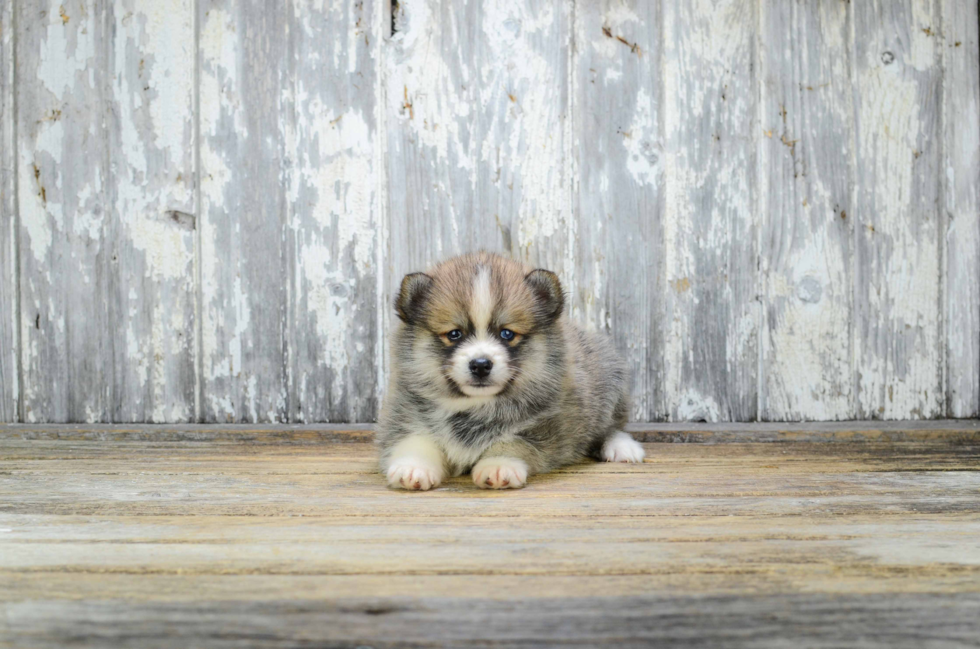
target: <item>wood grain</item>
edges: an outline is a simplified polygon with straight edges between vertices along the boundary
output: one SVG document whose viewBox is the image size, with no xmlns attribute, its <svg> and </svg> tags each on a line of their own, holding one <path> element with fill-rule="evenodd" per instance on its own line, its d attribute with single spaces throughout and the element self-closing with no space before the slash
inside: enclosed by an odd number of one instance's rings
<svg viewBox="0 0 980 649">
<path fill-rule="evenodd" d="M 666 194 L 664 228 L 667 288 L 664 374 L 671 420 L 746 421 L 757 419 L 759 306 L 757 299 L 758 230 L 758 190 L 752 179 L 757 174 L 758 112 L 756 32 L 758 4 L 744 0 L 721 1 L 699 4 L 663 3 L 664 134 L 666 150 Z"/>
<path fill-rule="evenodd" d="M 208 422 L 276 422 L 288 419 L 288 359 L 286 350 L 289 271 L 286 255 L 286 163 L 284 124 L 289 118 L 283 81 L 288 75 L 287 7 L 254 0 L 205 0 L 198 3 L 200 55 L 200 153 L 201 211 L 200 226 L 201 356 L 201 420 Z"/>
<path fill-rule="evenodd" d="M 113 352 L 109 275 L 115 272 L 112 217 L 106 194 L 106 180 L 110 174 L 104 110 L 108 84 L 107 9 L 105 0 L 47 0 L 36 2 L 17 2 L 16 60 L 17 206 L 19 222 L 21 384 L 24 421 L 110 421 L 112 416 Z"/>
<path fill-rule="evenodd" d="M 944 410 L 941 331 L 942 325 L 942 236 L 945 220 L 940 208 L 942 121 L 942 81 L 938 30 L 942 22 L 938 3 L 919 2 L 906 5 L 887 2 L 852 3 L 854 43 L 854 83 L 864 90 L 856 97 L 855 272 L 855 366 L 859 418 L 892 418 L 896 416 L 927 418 L 939 416 Z"/>
<path fill-rule="evenodd" d="M 611 334 L 631 367 L 634 421 L 770 421 L 976 417 L 980 411 L 980 68 L 977 3 L 960 0 L 762 3 L 752 0 L 688 3 L 582 0 L 460 3 L 434 0 L 263 3 L 255 0 L 0 0 L 0 422 L 371 422 L 383 392 L 392 289 L 403 275 L 455 253 L 480 248 L 501 251 L 560 273 L 574 320 Z"/>
<path fill-rule="evenodd" d="M 219 647 L 294 647 L 306 644 L 350 648 L 492 647 L 501 648 L 570 646 L 627 648 L 713 646 L 736 647 L 781 647 L 802 640 L 815 647 L 975 647 L 975 612 L 980 596 L 951 596 L 946 594 L 845 596 L 838 595 L 671 597 L 659 593 L 653 596 L 598 600 L 594 598 L 531 600 L 520 597 L 508 601 L 447 599 L 422 603 L 411 597 L 393 599 L 365 598 L 339 605 L 314 599 L 255 604 L 131 604 L 122 609 L 110 605 L 63 601 L 28 606 L 9 605 L 12 635 L 32 647 L 61 647 L 67 637 L 82 646 L 167 647 L 175 645 Z"/>
<path fill-rule="evenodd" d="M 14 97 L 15 90 L 14 63 L 14 7 L 13 0 L 3 0 L 0 4 L 0 422 L 20 421 L 19 404 L 20 389 L 19 384 L 19 295 L 17 258 L 19 237 L 16 207 L 16 159 Z"/>
<path fill-rule="evenodd" d="M 291 279 L 289 322 L 289 421 L 372 421 L 378 408 L 378 283 L 383 271 L 378 262 L 382 238 L 378 232 L 381 203 L 376 155 L 378 105 L 376 93 L 380 37 L 377 15 L 383 3 L 357 0 L 327 4 L 303 0 L 292 4 L 289 17 L 290 67 L 285 83 L 286 141 L 289 162 L 286 237 Z"/>
<path fill-rule="evenodd" d="M 646 442 L 694 443 L 767 442 L 925 442 L 974 443 L 980 433 L 980 420 L 933 420 L 929 421 L 869 421 L 778 423 L 693 423 L 685 422 L 628 424 L 626 430 L 637 439 Z M 0 424 L 0 440 L 19 440 L 143 442 L 230 442 L 256 444 L 303 444 L 329 442 L 345 443 L 373 441 L 375 432 L 373 425 L 358 424 L 274 425 L 146 425 Z"/>
<path fill-rule="evenodd" d="M 148 422 L 187 421 L 196 419 L 196 315 L 195 240 L 197 225 L 195 145 L 195 14 L 193 1 L 130 0 L 109 6 L 108 66 L 110 83 L 106 100 L 108 155 L 113 173 L 104 181 L 109 219 L 106 235 L 111 261 L 107 283 L 111 349 L 111 420 Z"/>
<path fill-rule="evenodd" d="M 398 3 L 386 60 L 386 81 L 388 144 L 388 193 L 390 205 L 389 294 L 403 274 L 424 269 L 452 254 L 479 249 L 502 251 L 559 273 L 567 288 L 575 290 L 571 247 L 569 173 L 565 167 L 568 141 L 570 2 L 547 1 L 458 3 L 435 0 L 412 0 Z"/>
<path fill-rule="evenodd" d="M 572 317 L 611 335 L 629 363 L 633 379 L 631 418 L 640 422 L 664 419 L 667 408 L 663 380 L 664 318 L 664 251 L 663 247 L 664 189 L 662 102 L 659 74 L 662 62 L 660 33 L 651 27 L 660 24 L 660 2 L 608 2 L 577 2 L 575 9 L 575 52 L 573 70 L 573 168 L 575 172 L 576 292 L 570 294 Z"/>
<path fill-rule="evenodd" d="M 370 444 L 283 440 L 254 428 L 251 438 L 189 441 L 125 441 L 106 428 L 104 439 L 20 439 L 6 426 L 0 433 L 0 643 L 18 647 L 87 646 L 242 645 L 281 647 L 307 643 L 334 646 L 552 646 L 559 641 L 584 646 L 646 646 L 655 639 L 670 645 L 778 646 L 789 640 L 817 646 L 969 646 L 976 646 L 980 592 L 980 440 L 889 443 L 646 444 L 647 462 L 634 466 L 589 463 L 532 479 L 526 489 L 512 492 L 481 492 L 464 476 L 428 494 L 387 490 Z"/>
<path fill-rule="evenodd" d="M 850 419 L 855 418 L 852 359 L 852 247 L 854 212 L 850 197 L 854 174 L 852 90 L 850 76 L 850 3 L 760 3 L 762 14 L 762 152 L 760 194 L 765 197 L 761 237 L 760 268 L 764 285 L 760 377 L 761 419 L 778 421 Z"/>
<path fill-rule="evenodd" d="M 943 96 L 944 100 L 943 127 L 944 136 L 942 177 L 945 181 L 945 208 L 948 221 L 945 237 L 946 252 L 945 282 L 946 397 L 947 417 L 976 417 L 980 412 L 980 349 L 980 282 L 975 280 L 980 274 L 980 190 L 976 179 L 980 178 L 980 41 L 980 26 L 977 15 L 977 3 L 960 0 L 943 2 L 943 39 L 940 44 L 943 52 Z"/>
</svg>

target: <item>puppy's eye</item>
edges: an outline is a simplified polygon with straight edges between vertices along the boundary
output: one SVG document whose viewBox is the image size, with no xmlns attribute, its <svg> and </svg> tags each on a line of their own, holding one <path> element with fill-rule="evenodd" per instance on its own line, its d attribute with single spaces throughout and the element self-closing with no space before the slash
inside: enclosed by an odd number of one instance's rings
<svg viewBox="0 0 980 649">
<path fill-rule="evenodd" d="M 502 339 L 506 341 L 510 341 L 514 339 L 515 333 L 511 330 L 505 328 L 501 330 L 499 334 Z"/>
<path fill-rule="evenodd" d="M 461 339 L 463 335 L 461 331 L 457 329 L 455 329 L 448 332 L 446 336 L 449 340 L 453 342 L 457 341 Z"/>
</svg>

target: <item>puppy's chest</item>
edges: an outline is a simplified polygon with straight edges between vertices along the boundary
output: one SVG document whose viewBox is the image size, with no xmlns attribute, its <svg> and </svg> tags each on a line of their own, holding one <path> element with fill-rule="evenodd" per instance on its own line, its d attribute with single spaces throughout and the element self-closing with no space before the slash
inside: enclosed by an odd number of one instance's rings
<svg viewBox="0 0 980 649">
<path fill-rule="evenodd" d="M 431 432 L 443 448 L 450 462 L 464 471 L 474 464 L 488 447 L 493 443 L 512 438 L 517 428 L 513 423 L 501 421 L 478 413 L 468 412 L 449 412 L 440 410 L 434 413 L 430 424 Z"/>
</svg>

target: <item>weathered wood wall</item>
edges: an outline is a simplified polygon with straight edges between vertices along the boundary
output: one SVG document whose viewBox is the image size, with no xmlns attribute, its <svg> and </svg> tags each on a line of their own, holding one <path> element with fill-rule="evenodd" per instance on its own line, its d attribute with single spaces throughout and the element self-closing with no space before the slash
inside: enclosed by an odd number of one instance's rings
<svg viewBox="0 0 980 649">
<path fill-rule="evenodd" d="M 383 386 L 390 297 L 402 274 L 474 247 L 500 250 L 559 272 L 569 292 L 572 317 L 612 334 L 632 365 L 635 420 L 805 420 L 973 417 L 980 414 L 980 113 L 977 2 L 962 0 L 787 1 L 541 0 L 506 1 L 386 0 L 0 0 L 0 420 L 162 422 L 371 421 Z"/>
</svg>

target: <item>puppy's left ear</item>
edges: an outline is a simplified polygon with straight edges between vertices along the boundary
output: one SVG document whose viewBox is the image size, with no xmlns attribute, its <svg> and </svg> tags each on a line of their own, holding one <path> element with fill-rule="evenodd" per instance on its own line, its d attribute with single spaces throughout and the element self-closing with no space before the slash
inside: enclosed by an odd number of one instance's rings
<svg viewBox="0 0 980 649">
<path fill-rule="evenodd" d="M 547 324 L 554 322 L 562 313 L 564 305 L 564 293 L 557 275 L 550 271 L 542 269 L 536 269 L 527 274 L 524 281 L 530 288 L 535 298 L 535 311 L 536 319 Z"/>
<path fill-rule="evenodd" d="M 400 290 L 395 302 L 395 307 L 398 317 L 408 324 L 414 324 L 422 314 L 425 302 L 433 284 L 433 279 L 425 273 L 419 272 L 406 275 L 402 280 Z"/>
</svg>

